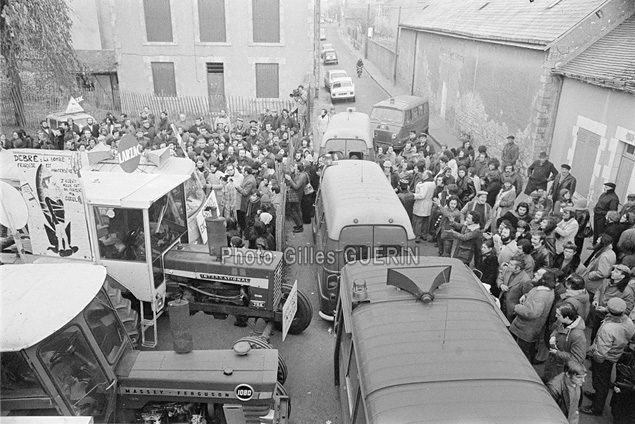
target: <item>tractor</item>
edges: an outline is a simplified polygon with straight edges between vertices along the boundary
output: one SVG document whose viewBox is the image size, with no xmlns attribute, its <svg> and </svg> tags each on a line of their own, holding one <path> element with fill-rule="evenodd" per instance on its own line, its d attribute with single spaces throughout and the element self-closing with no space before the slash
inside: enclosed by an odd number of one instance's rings
<svg viewBox="0 0 635 424">
<path fill-rule="evenodd" d="M 91 416 L 96 423 L 205 423 L 210 424 L 267 423 L 288 424 L 290 409 L 290 400 L 284 388 L 278 381 L 278 351 L 274 349 L 251 349 L 248 343 L 236 343 L 232 350 L 195 350 L 182 354 L 171 351 L 140 351 L 135 349 L 117 312 L 117 298 L 122 294 L 111 288 L 105 267 L 88 263 L 71 262 L 62 264 L 28 264 L 0 266 L 1 333 L 0 338 L 1 381 L 0 400 L 2 416 Z"/>
</svg>

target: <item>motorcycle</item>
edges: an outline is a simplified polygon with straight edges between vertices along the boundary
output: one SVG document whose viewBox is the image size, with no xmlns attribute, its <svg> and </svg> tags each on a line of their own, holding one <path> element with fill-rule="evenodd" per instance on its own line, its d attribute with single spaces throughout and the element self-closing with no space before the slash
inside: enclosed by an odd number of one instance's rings
<svg viewBox="0 0 635 424">
<path fill-rule="evenodd" d="M 357 74 L 358 78 L 361 77 L 363 69 L 363 66 L 357 66 Z"/>
</svg>

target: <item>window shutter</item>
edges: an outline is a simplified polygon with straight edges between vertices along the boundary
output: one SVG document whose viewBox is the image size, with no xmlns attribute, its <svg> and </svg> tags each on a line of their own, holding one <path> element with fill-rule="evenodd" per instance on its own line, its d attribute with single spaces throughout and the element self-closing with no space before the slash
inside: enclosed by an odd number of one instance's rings
<svg viewBox="0 0 635 424">
<path fill-rule="evenodd" d="M 173 39 L 171 19 L 170 0 L 143 0 L 147 39 L 148 42 L 172 42 Z"/>
<path fill-rule="evenodd" d="M 253 24 L 253 42 L 260 43 L 280 43 L 280 7 L 279 0 L 252 0 Z"/>
<path fill-rule="evenodd" d="M 226 42 L 225 6 L 225 0 L 198 0 L 200 39 L 201 42 Z"/>
<path fill-rule="evenodd" d="M 256 98 L 279 98 L 279 66 L 277 63 L 271 64 L 268 63 L 264 64 L 256 64 Z"/>
<path fill-rule="evenodd" d="M 174 67 L 174 63 L 170 62 L 152 62 L 151 64 L 154 88 L 154 91 L 157 96 L 176 96 L 175 72 Z"/>
</svg>

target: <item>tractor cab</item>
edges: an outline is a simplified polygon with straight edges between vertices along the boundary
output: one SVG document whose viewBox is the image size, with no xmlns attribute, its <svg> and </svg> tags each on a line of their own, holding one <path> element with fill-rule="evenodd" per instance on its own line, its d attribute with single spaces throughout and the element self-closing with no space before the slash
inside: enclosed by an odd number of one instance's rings
<svg viewBox="0 0 635 424">
<path fill-rule="evenodd" d="M 109 291 L 115 295 L 107 280 L 105 267 L 88 264 L 26 264 L 0 266 L 2 314 L 1 318 L 1 389 L 0 394 L 2 415 L 34 415 L 92 416 L 97 423 L 114 422 L 116 403 L 116 383 L 115 368 L 127 351 L 132 351 L 132 344 L 109 299 Z"/>
<path fill-rule="evenodd" d="M 143 303 L 140 309 L 142 346 L 156 347 L 157 333 L 156 322 L 165 305 L 164 255 L 178 242 L 188 242 L 185 189 L 184 183 L 191 177 L 180 174 L 139 174 L 92 172 L 83 172 L 84 189 L 89 210 L 88 224 L 94 239 L 94 254 L 97 263 L 107 267 L 109 275 L 122 284 L 126 281 L 126 288 Z"/>
<path fill-rule="evenodd" d="M 2 417 L 19 416 L 90 416 L 97 423 L 185 423 L 236 424 L 248 422 L 258 423 L 287 424 L 290 412 L 290 402 L 287 392 L 278 381 L 279 355 L 276 349 L 251 349 L 247 342 L 237 342 L 233 350 L 202 350 L 181 354 L 171 351 L 134 351 L 119 310 L 131 304 L 121 303 L 121 292 L 114 288 L 102 265 L 70 263 L 6 265 L 0 266 L 0 355 L 1 369 L 0 412 Z"/>
</svg>

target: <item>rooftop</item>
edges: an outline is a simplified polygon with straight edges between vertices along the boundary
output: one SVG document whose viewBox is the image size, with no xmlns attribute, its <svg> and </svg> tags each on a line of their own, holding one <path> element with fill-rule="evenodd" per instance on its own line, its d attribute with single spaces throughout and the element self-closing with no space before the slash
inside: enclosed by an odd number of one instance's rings
<svg viewBox="0 0 635 424">
<path fill-rule="evenodd" d="M 609 33 L 600 39 L 567 64 L 557 67 L 554 72 L 564 76 L 598 86 L 627 92 L 635 95 L 635 15 L 633 15 Z"/>
<path fill-rule="evenodd" d="M 545 49 L 586 17 L 599 9 L 611 0 L 537 0 L 531 1 L 487 0 L 463 0 L 459 1 L 429 0 L 422 3 L 420 8 L 411 11 L 399 26 L 421 30 L 442 33 L 493 42 L 502 42 L 520 45 L 528 48 Z"/>
</svg>

